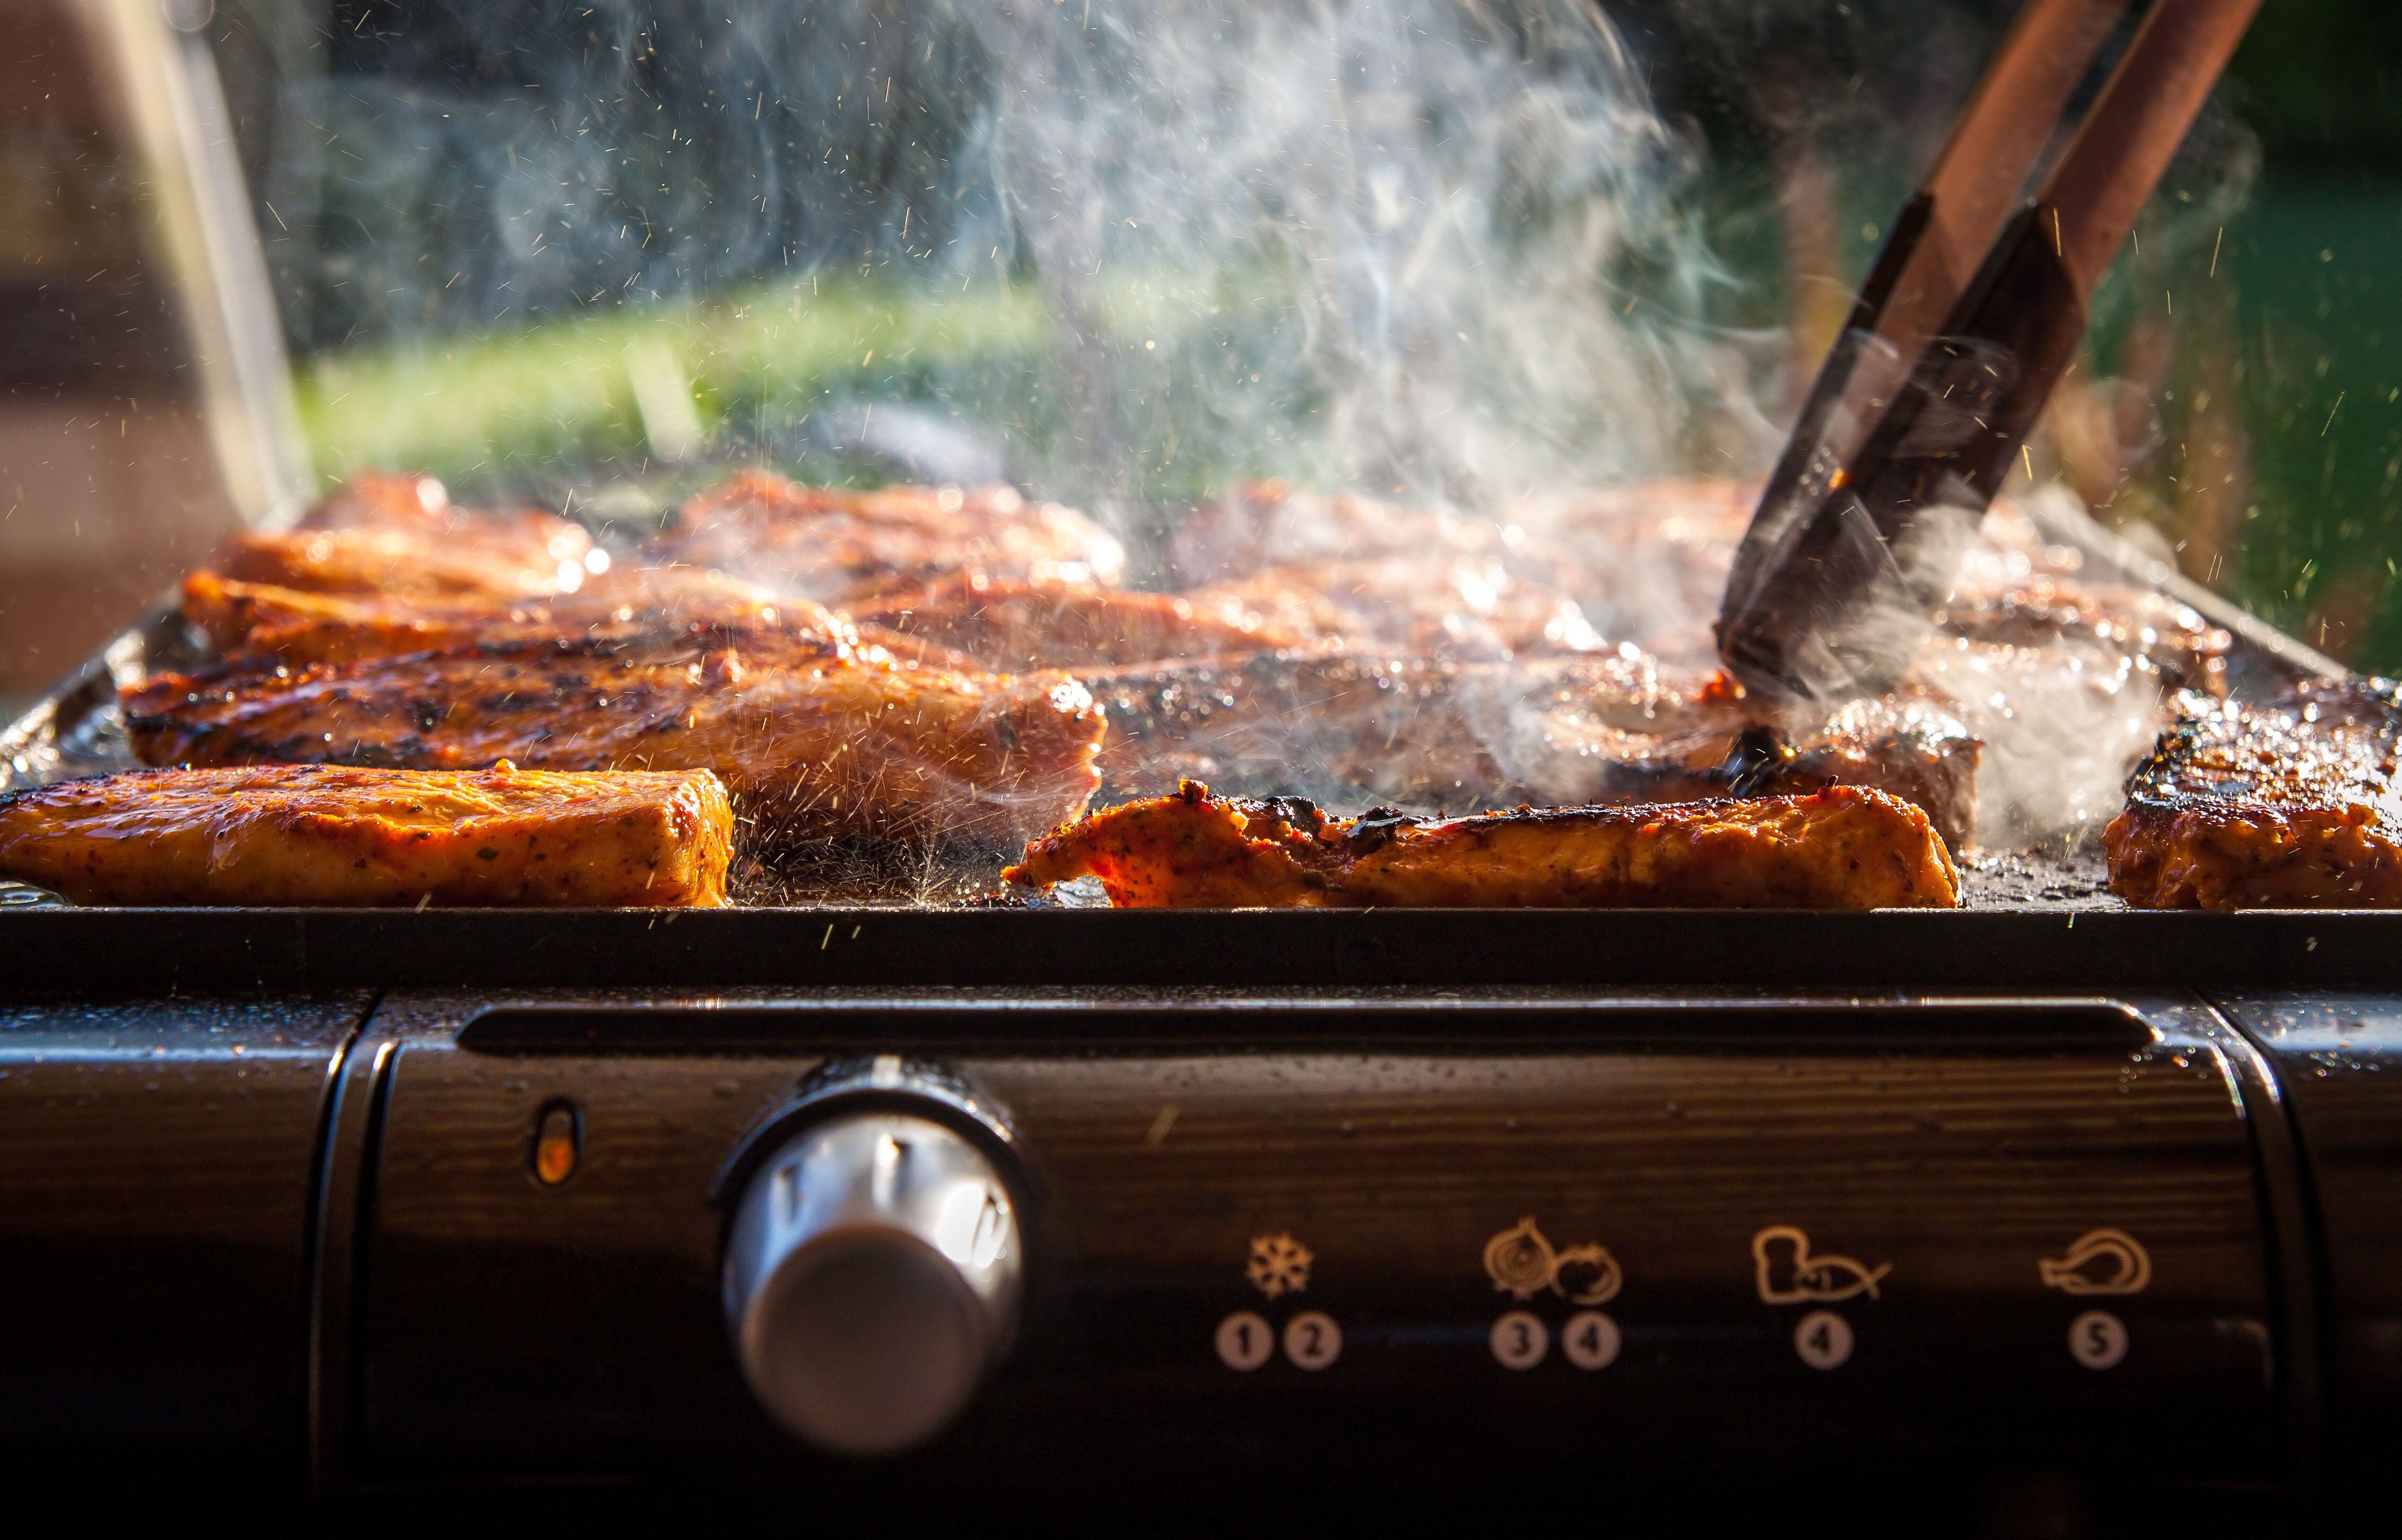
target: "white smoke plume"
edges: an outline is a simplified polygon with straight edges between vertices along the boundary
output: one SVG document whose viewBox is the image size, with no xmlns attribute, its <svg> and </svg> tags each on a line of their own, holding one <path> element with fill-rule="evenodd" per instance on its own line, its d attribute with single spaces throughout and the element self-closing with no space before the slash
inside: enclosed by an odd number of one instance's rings
<svg viewBox="0 0 2402 1540">
<path fill-rule="evenodd" d="M 973 12 L 974 33 L 993 62 L 989 154 L 1027 272 L 1054 295 L 1070 339 L 1062 361 L 1077 401 L 1070 463 L 1041 468 L 1088 498 L 1133 494 L 1178 452 L 1298 470 L 1305 480 L 1419 502 L 1485 509 L 1539 487 L 1612 484 L 1680 467 L 1699 431 L 1756 451 L 1767 436 L 1743 384 L 1743 354 L 1697 323 L 1711 288 L 1726 281 L 1680 201 L 1691 154 L 1658 117 L 1606 16 L 1583 0 L 1277 0 L 1242 7 L 1206 0 L 1012 0 Z M 1099 311 L 1112 274 L 1131 277 L 1194 323 L 1138 342 Z"/>
</svg>

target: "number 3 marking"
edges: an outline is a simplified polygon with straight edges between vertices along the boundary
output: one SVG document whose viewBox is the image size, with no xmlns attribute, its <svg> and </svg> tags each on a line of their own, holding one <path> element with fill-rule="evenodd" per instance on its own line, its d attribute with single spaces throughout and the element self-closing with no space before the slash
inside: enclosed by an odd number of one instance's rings
<svg viewBox="0 0 2402 1540">
<path fill-rule="evenodd" d="M 1528 1369 L 1539 1364 L 1547 1354 L 1550 1344 L 1548 1327 L 1530 1312 L 1512 1311 L 1496 1319 L 1489 1335 L 1490 1349 L 1497 1361 L 1506 1368 L 1515 1370 Z"/>
</svg>

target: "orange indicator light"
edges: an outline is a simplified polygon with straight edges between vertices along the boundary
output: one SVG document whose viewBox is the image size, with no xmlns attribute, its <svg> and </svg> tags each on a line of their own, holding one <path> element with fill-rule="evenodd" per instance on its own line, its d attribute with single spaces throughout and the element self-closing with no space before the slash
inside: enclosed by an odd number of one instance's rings
<svg viewBox="0 0 2402 1540">
<path fill-rule="evenodd" d="M 554 1187 L 565 1183 L 574 1173 L 579 1162 L 580 1134 L 578 1114 L 571 1104 L 554 1103 L 545 1108 L 538 1120 L 533 1148 L 533 1173 L 540 1183 Z"/>
</svg>

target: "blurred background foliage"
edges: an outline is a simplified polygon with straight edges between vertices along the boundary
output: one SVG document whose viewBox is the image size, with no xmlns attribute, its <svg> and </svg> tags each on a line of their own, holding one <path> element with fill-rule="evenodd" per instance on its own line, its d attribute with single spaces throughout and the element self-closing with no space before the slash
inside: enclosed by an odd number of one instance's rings
<svg viewBox="0 0 2402 1540">
<path fill-rule="evenodd" d="M 1267 252 L 1249 267 L 1097 264 L 1090 289 L 1035 283 L 1018 212 L 990 195 L 973 30 L 934 0 L 737 8 L 680 0 L 646 7 L 403 5 L 397 0 L 226 0 L 212 29 L 281 296 L 316 472 L 393 464 L 548 498 L 605 494 L 606 478 L 754 458 L 827 480 L 1005 475 L 1128 508 L 1195 498 L 1246 474 L 1328 474 L 1297 438 L 1260 428 L 1316 412 L 1292 265 Z M 2402 27 L 2387 0 L 2271 0 L 2111 280 L 2084 356 L 2036 446 L 2038 472 L 2065 479 L 2106 519 L 2306 639 L 2363 667 L 2402 669 Z M 1760 424 L 1690 434 L 1663 468 L 1754 472 L 1764 462 L 1902 196 L 1931 158 L 2014 7 L 1998 0 L 1612 0 L 1605 7 L 1674 142 L 1674 206 L 1716 259 L 1705 284 L 1672 248 L 1630 240 L 1604 280 L 1632 320 L 1706 337 L 1736 362 L 1729 395 L 1756 394 Z M 596 46 L 621 50 L 627 89 L 567 100 Z M 1066 467 L 1104 461 L 1112 477 L 1077 486 Z"/>
</svg>

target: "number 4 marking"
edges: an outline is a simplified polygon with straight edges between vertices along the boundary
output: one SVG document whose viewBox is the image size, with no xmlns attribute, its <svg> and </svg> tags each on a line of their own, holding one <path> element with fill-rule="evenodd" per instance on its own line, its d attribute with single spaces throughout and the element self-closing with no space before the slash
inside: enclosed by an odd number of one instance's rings
<svg viewBox="0 0 2402 1540">
<path fill-rule="evenodd" d="M 1830 1371 L 1847 1362 L 1854 1350 L 1855 1341 L 1853 1329 L 1843 1316 L 1832 1311 L 1819 1310 L 1805 1314 L 1797 1325 L 1794 1337 L 1797 1353 L 1803 1362 L 1814 1368 Z"/>
</svg>

